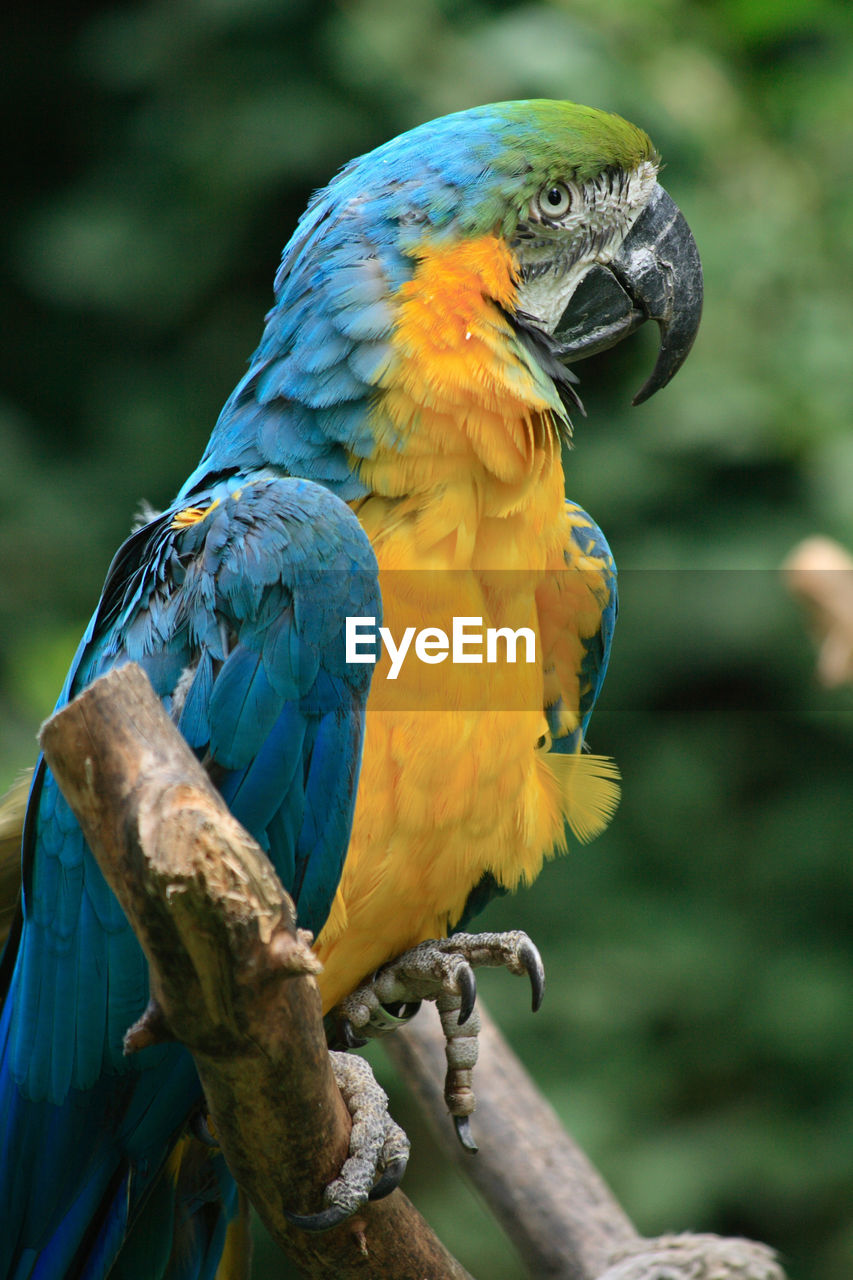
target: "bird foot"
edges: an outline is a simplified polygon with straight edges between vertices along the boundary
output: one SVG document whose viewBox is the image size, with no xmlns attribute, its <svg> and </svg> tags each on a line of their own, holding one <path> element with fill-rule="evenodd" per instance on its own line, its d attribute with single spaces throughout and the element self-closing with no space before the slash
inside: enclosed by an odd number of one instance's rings
<svg viewBox="0 0 853 1280">
<path fill-rule="evenodd" d="M 539 1008 L 544 994 L 545 972 L 538 950 L 522 930 L 503 933 L 456 934 L 448 938 L 423 942 L 386 965 L 339 1004 L 334 1012 L 335 1026 L 340 1040 L 351 1048 L 366 1043 L 365 1037 L 381 1036 L 410 1020 L 424 999 L 434 1001 L 442 1022 L 448 1068 L 443 1092 L 461 1144 L 469 1151 L 477 1151 L 470 1129 L 470 1117 L 477 1105 L 472 1086 L 472 1073 L 477 1059 L 480 1024 L 476 1008 L 476 967 L 506 967 L 512 974 L 527 974 L 531 984 L 533 1012 Z"/>
<path fill-rule="evenodd" d="M 341 1040 L 350 1047 L 359 1035 L 369 1037 L 385 1034 L 408 1021 L 423 999 L 436 1001 L 442 996 L 460 997 L 459 1022 L 463 1025 L 470 1017 L 476 1002 L 476 980 L 473 969 L 480 967 L 504 967 L 514 974 L 528 974 L 531 984 L 533 1011 L 539 1009 L 544 993 L 545 975 L 539 951 L 523 931 L 510 931 L 504 933 L 456 934 L 448 938 L 422 942 L 384 966 L 337 1006 L 334 1015 Z"/>
<path fill-rule="evenodd" d="M 304 1231 L 321 1232 L 338 1225 L 354 1214 L 369 1200 L 379 1200 L 390 1194 L 400 1184 L 408 1162 L 410 1146 L 406 1133 L 389 1117 L 387 1096 L 375 1080 L 367 1061 L 344 1053 L 330 1052 L 330 1058 L 335 1078 L 352 1120 L 349 1154 L 337 1178 L 326 1187 L 323 1197 L 325 1208 L 316 1214 L 299 1215 L 284 1211 L 287 1220 Z"/>
</svg>

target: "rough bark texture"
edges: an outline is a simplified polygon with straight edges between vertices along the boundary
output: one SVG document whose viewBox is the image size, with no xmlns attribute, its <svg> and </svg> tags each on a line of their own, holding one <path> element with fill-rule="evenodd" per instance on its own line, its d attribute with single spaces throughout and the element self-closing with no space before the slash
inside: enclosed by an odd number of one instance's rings
<svg viewBox="0 0 853 1280">
<path fill-rule="evenodd" d="M 259 1211 L 273 1237 L 310 1277 L 384 1276 L 396 1280 L 464 1280 L 466 1274 L 399 1190 L 338 1229 L 317 1237 L 291 1227 L 281 1210 L 306 1213 L 320 1209 L 323 1187 L 336 1177 L 348 1153 L 350 1121 L 329 1067 L 317 987 L 311 976 L 318 965 L 305 937 L 295 929 L 293 908 L 266 856 L 234 819 L 161 707 L 141 669 L 129 665 L 106 675 L 45 724 L 41 735 L 45 755 L 109 883 L 122 903 L 149 960 L 153 1003 L 128 1036 L 130 1050 L 169 1036 L 184 1042 L 194 1054 L 216 1132 L 232 1171 Z"/>
<path fill-rule="evenodd" d="M 0 801 L 0 949 L 4 945 L 15 914 L 21 879 L 21 837 L 31 776 L 29 771 L 19 778 Z"/>
</svg>

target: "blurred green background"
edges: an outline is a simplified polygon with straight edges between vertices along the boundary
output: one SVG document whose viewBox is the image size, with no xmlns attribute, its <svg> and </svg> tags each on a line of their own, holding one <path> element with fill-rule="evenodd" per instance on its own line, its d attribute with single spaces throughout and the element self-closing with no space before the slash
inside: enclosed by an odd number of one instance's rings
<svg viewBox="0 0 853 1280">
<path fill-rule="evenodd" d="M 4 10 L 0 81 L 7 148 L 3 189 L 0 445 L 0 786 L 33 760 L 35 726 L 49 712 L 110 560 L 140 501 L 167 502 L 197 458 L 218 411 L 258 338 L 279 253 L 309 195 L 349 157 L 428 117 L 477 103 L 526 96 L 568 97 L 617 111 L 647 128 L 666 159 L 665 183 L 692 225 L 706 268 L 706 312 L 696 350 L 672 386 L 639 410 L 627 407 L 653 361 L 654 334 L 647 333 L 581 368 L 588 418 L 577 420 L 568 491 L 602 522 L 622 570 L 623 609 L 609 678 L 591 744 L 620 761 L 625 800 L 608 834 L 546 870 L 535 888 L 485 915 L 484 926 L 523 925 L 539 940 L 549 971 L 545 1008 L 532 1020 L 522 985 L 501 974 L 482 979 L 489 1003 L 548 1095 L 646 1233 L 688 1228 L 754 1235 L 775 1245 L 798 1280 L 849 1280 L 853 1269 L 853 898 L 850 880 L 853 693 L 816 687 L 809 644 L 775 569 L 795 540 L 817 529 L 853 543 L 850 343 L 853 330 L 853 17 L 845 0 L 569 0 L 524 4 L 506 0 L 168 0 L 70 5 L 47 0 Z M 407 1190 L 479 1280 L 516 1280 L 526 1274 L 500 1232 L 434 1153 L 402 1090 L 383 1066 L 397 1113 L 417 1142 Z M 289 1274 L 261 1242 L 256 1276 Z"/>
</svg>

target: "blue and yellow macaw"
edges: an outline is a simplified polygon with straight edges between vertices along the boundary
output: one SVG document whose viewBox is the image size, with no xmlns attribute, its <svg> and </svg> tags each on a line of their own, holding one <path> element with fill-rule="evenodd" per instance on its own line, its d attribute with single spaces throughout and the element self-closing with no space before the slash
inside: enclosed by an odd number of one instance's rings
<svg viewBox="0 0 853 1280">
<path fill-rule="evenodd" d="M 605 826 L 619 794 L 612 762 L 583 752 L 585 730 L 606 670 L 616 606 L 615 569 L 606 541 L 590 517 L 564 497 L 563 451 L 577 397 L 568 363 L 612 344 L 652 317 L 662 332 L 657 364 L 638 401 L 665 384 L 685 359 L 699 321 L 702 273 L 683 217 L 657 182 L 658 158 L 646 134 L 618 117 L 568 103 L 533 101 L 478 108 L 430 122 L 350 163 L 313 199 L 285 251 L 260 347 L 224 408 L 198 467 L 168 511 L 133 535 L 119 552 L 60 702 L 118 661 L 139 660 L 236 815 L 265 846 L 318 942 L 324 1008 L 329 1011 L 384 962 L 464 924 L 493 895 L 532 880 L 571 831 L 586 840 Z M 141 954 L 48 770 L 38 769 L 25 822 L 23 906 L 4 956 L 5 1001 L 0 1028 L 0 1278 L 213 1275 L 234 1197 L 219 1155 L 193 1148 L 186 1125 L 201 1099 L 190 1058 L 176 1045 L 122 1059 L 120 1038 L 147 1003 L 147 975 Z M 346 618 L 380 618 L 376 564 L 385 626 L 398 639 L 410 625 L 451 633 L 454 619 L 475 619 L 497 634 L 532 632 L 535 661 L 461 664 L 411 659 L 392 677 L 388 646 L 376 665 L 345 660 Z"/>
</svg>

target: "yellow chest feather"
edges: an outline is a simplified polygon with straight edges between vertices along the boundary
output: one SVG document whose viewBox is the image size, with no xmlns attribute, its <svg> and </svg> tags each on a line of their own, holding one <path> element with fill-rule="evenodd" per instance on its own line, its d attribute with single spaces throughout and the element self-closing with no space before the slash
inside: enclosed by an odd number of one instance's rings
<svg viewBox="0 0 853 1280">
<path fill-rule="evenodd" d="M 535 592 L 559 538 L 564 505 L 563 476 L 552 410 L 535 377 L 511 351 L 509 321 L 488 299 L 511 306 L 515 270 L 509 253 L 488 237 L 424 261 L 401 302 L 393 365 L 376 408 L 378 450 L 360 472 L 373 493 L 353 505 L 379 558 L 384 623 L 396 638 L 410 625 L 449 630 L 454 616 L 481 618 L 485 627 L 537 627 Z M 535 877 L 545 856 L 564 840 L 559 787 L 540 747 L 545 731 L 542 664 L 437 666 L 408 661 L 392 683 L 386 653 L 374 670 L 353 832 L 341 884 L 317 948 L 325 968 L 320 980 L 326 1009 L 380 964 L 427 937 L 442 936 L 460 917 L 469 893 L 487 871 L 509 888 Z"/>
</svg>

